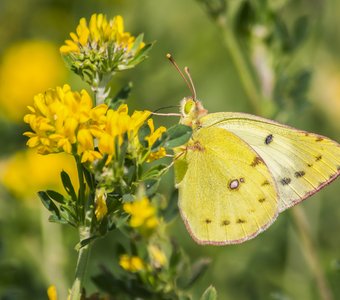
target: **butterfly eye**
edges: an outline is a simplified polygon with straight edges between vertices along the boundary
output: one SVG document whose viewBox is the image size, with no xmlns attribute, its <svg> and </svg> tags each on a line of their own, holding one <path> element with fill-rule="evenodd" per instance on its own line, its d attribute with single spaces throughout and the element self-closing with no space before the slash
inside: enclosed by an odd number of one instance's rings
<svg viewBox="0 0 340 300">
<path fill-rule="evenodd" d="M 191 114 L 190 113 L 192 110 L 194 106 L 195 108 L 195 101 L 193 99 L 189 98 L 187 99 L 185 99 L 185 104 L 183 108 L 183 111 L 185 115 Z"/>
</svg>

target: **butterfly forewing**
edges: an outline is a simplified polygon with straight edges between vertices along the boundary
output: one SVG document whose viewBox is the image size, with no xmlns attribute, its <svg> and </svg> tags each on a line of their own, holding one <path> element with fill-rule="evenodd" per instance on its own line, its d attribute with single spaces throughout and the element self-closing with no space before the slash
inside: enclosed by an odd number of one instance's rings
<svg viewBox="0 0 340 300">
<path fill-rule="evenodd" d="M 213 128 L 217 127 L 233 133 L 242 139 L 254 149 L 264 161 L 273 175 L 276 183 L 279 196 L 279 210 L 282 211 L 298 203 L 313 194 L 336 178 L 339 174 L 340 170 L 340 145 L 336 142 L 322 136 L 295 129 L 263 118 L 241 113 L 217 113 L 208 115 L 202 119 L 202 127 Z"/>
<path fill-rule="evenodd" d="M 225 244 L 240 243 L 255 236 L 269 226 L 275 219 L 278 213 L 278 199 L 276 187 L 273 177 L 266 165 L 259 155 L 236 135 L 221 128 L 211 126 L 209 129 L 203 128 L 195 132 L 184 153 L 175 164 L 180 165 L 184 160 L 187 165 L 185 174 L 178 184 L 179 192 L 179 205 L 182 216 L 191 234 L 196 241 L 203 244 Z"/>
</svg>

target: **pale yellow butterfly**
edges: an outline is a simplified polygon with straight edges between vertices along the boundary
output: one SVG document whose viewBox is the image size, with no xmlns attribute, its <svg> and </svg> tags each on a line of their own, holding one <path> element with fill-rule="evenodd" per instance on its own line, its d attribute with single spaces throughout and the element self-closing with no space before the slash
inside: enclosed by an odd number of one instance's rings
<svg viewBox="0 0 340 300">
<path fill-rule="evenodd" d="M 176 150 L 175 165 L 176 186 L 179 190 L 179 208 L 186 227 L 195 241 L 201 244 L 223 245 L 241 243 L 256 236 L 270 226 L 275 220 L 278 214 L 304 200 L 337 178 L 340 173 L 340 144 L 326 137 L 300 130 L 260 117 L 244 113 L 222 112 L 208 114 L 196 97 L 190 74 L 186 70 L 190 83 L 185 79 L 192 91 L 193 97 L 184 98 L 181 103 L 181 123 L 192 127 L 193 133 L 188 143 Z"/>
</svg>

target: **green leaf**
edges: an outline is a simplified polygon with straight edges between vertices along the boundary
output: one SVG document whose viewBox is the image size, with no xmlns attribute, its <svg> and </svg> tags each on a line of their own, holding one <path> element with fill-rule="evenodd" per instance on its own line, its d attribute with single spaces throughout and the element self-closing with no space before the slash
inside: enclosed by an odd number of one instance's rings
<svg viewBox="0 0 340 300">
<path fill-rule="evenodd" d="M 144 34 L 139 34 L 136 38 L 130 51 L 133 53 L 136 53 L 134 52 L 138 51 L 139 48 L 141 43 L 143 42 Z"/>
<path fill-rule="evenodd" d="M 144 181 L 144 185 L 146 190 L 146 196 L 149 197 L 153 196 L 157 191 L 159 183 L 159 179 L 148 179 Z"/>
<path fill-rule="evenodd" d="M 70 224 L 70 222 L 69 222 L 65 219 L 63 217 L 59 217 L 55 215 L 50 215 L 48 220 L 51 222 L 55 223 L 64 224 Z M 73 224 L 70 225 L 74 226 Z"/>
<path fill-rule="evenodd" d="M 169 165 L 164 164 L 159 164 L 152 167 L 143 173 L 141 177 L 142 180 L 151 179 L 157 179 L 161 176 L 163 172 L 168 166 Z"/>
<path fill-rule="evenodd" d="M 164 219 L 166 223 L 169 223 L 172 219 L 178 215 L 178 204 L 177 206 L 178 198 L 178 190 L 176 189 L 174 189 L 170 197 L 169 196 L 169 201 L 167 206 L 163 212 L 162 214 Z"/>
<path fill-rule="evenodd" d="M 145 140 L 146 137 L 150 135 L 151 131 L 149 125 L 146 123 L 144 123 L 140 128 L 138 132 L 138 138 L 141 145 L 146 148 L 148 147 L 148 141 Z"/>
<path fill-rule="evenodd" d="M 294 24 L 293 31 L 294 44 L 295 48 L 299 46 L 305 39 L 307 35 L 308 27 L 309 20 L 307 16 L 302 16 L 296 20 Z"/>
<path fill-rule="evenodd" d="M 105 101 L 106 104 L 112 109 L 116 109 L 123 103 L 127 100 L 131 93 L 133 87 L 133 83 L 131 82 L 127 82 L 129 83 L 124 86 L 123 86 L 113 98 L 107 98 Z"/>
<path fill-rule="evenodd" d="M 76 202 L 77 201 L 77 197 L 73 186 L 70 178 L 68 174 L 64 171 L 62 171 L 61 174 L 61 179 L 64 187 L 66 191 L 71 197 L 74 202 Z"/>
<path fill-rule="evenodd" d="M 192 134 L 192 128 L 188 126 L 180 124 L 170 127 L 166 132 L 167 136 L 164 145 L 165 148 L 170 149 L 180 146 L 186 143 L 190 138 Z"/>
<path fill-rule="evenodd" d="M 61 204 L 64 204 L 65 203 L 65 199 L 63 195 L 55 191 L 51 190 L 47 190 L 46 192 L 49 197 L 55 201 Z"/>
<path fill-rule="evenodd" d="M 95 235 L 93 236 L 92 236 L 83 240 L 80 241 L 75 247 L 76 250 L 78 251 L 83 247 L 87 245 L 97 238 L 99 237 Z"/>
<path fill-rule="evenodd" d="M 135 197 L 131 194 L 124 194 L 122 197 L 123 204 L 124 203 L 129 202 L 133 202 L 135 199 Z"/>
<path fill-rule="evenodd" d="M 50 197 L 49 197 L 47 193 L 43 191 L 39 191 L 38 194 L 38 195 L 41 200 L 43 204 L 50 212 L 58 217 L 60 217 L 60 213 L 58 208 L 54 203 Z"/>
<path fill-rule="evenodd" d="M 95 180 L 93 175 L 87 168 L 83 168 L 83 172 L 86 182 L 88 185 L 90 190 L 94 190 L 95 188 Z"/>
<path fill-rule="evenodd" d="M 213 286 L 209 286 L 203 294 L 200 299 L 201 300 L 216 300 L 217 298 L 217 294 L 216 290 Z"/>
<path fill-rule="evenodd" d="M 191 273 L 189 277 L 187 276 L 186 276 L 183 278 L 181 278 L 180 285 L 182 288 L 186 289 L 191 287 L 204 273 L 207 269 L 211 262 L 211 260 L 207 258 L 202 258 L 195 262 L 191 269 Z"/>
</svg>

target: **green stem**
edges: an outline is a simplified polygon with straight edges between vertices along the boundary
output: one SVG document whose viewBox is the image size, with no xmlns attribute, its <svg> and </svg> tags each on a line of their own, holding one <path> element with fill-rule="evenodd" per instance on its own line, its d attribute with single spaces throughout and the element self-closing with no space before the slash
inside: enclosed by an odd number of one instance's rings
<svg viewBox="0 0 340 300">
<path fill-rule="evenodd" d="M 77 168 L 78 178 L 79 184 L 78 203 L 77 202 L 78 220 L 79 218 L 81 224 L 85 225 L 85 217 L 86 219 L 85 212 L 85 195 L 86 187 L 84 179 L 83 168 L 83 166 L 81 162 L 81 158 L 79 156 L 75 156 Z"/>
<path fill-rule="evenodd" d="M 86 272 L 87 264 L 89 256 L 90 251 L 91 243 L 89 243 L 79 249 L 78 257 L 75 275 L 75 279 L 72 287 L 70 296 L 70 300 L 77 300 L 81 299 L 83 284 L 84 286 L 84 281 Z M 91 232 L 89 227 L 81 226 L 80 228 L 79 226 L 79 231 L 80 241 L 81 241 L 90 237 Z"/>
<path fill-rule="evenodd" d="M 98 86 L 92 88 L 94 92 L 94 101 L 95 101 L 94 105 L 99 105 L 105 102 L 106 99 L 108 98 L 110 91 L 109 83 L 112 77 L 112 75 L 110 74 L 105 74 L 107 75 L 103 75 L 101 80 L 99 81 Z"/>
<path fill-rule="evenodd" d="M 320 299 L 325 300 L 332 300 L 334 299 L 330 288 L 328 284 L 319 261 L 317 253 L 310 231 L 310 227 L 308 222 L 304 210 L 299 206 L 295 206 L 291 211 L 297 230 L 301 239 L 301 245 L 303 249 L 303 253 L 305 257 L 310 269 L 314 275 L 320 296 Z"/>
<path fill-rule="evenodd" d="M 216 21 L 222 31 L 224 42 L 230 54 L 232 60 L 240 77 L 242 83 L 245 91 L 248 97 L 248 99 L 253 111 L 257 114 L 261 115 L 261 103 L 262 97 L 257 85 L 250 65 L 246 58 L 246 56 L 240 45 L 240 44 L 236 37 L 231 25 L 226 24 L 226 20 L 224 16 L 220 16 Z"/>
</svg>

